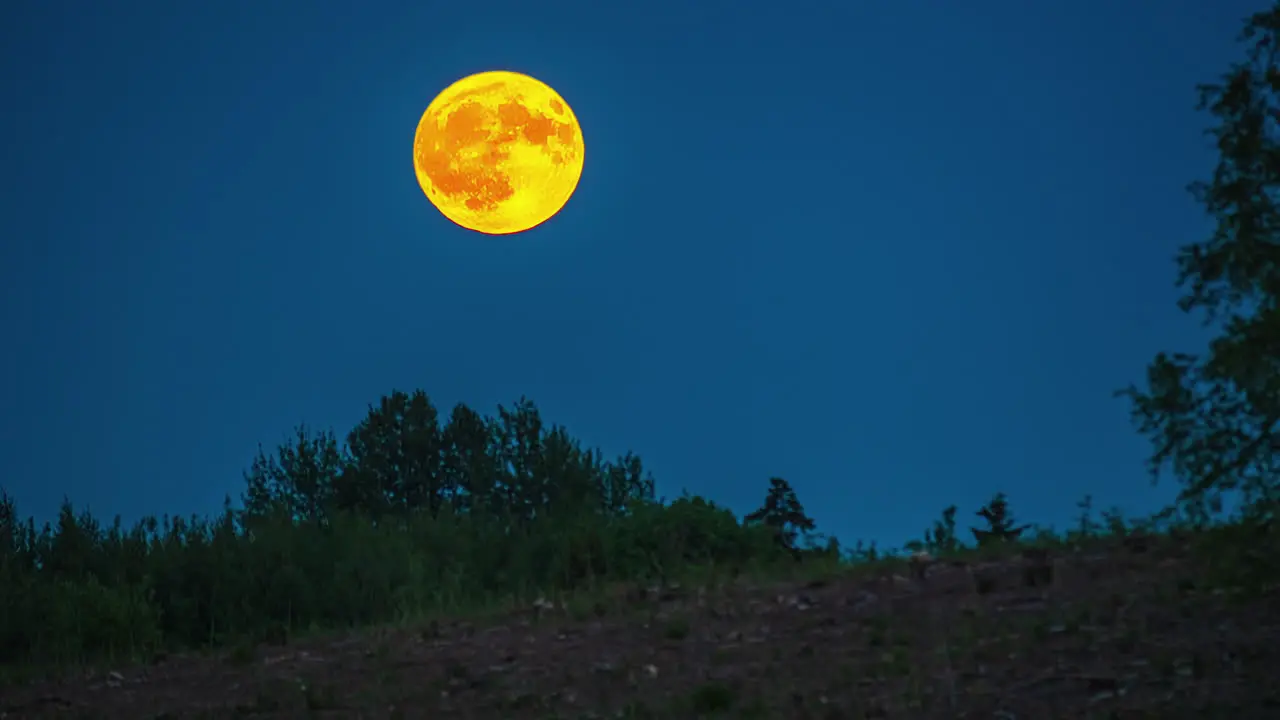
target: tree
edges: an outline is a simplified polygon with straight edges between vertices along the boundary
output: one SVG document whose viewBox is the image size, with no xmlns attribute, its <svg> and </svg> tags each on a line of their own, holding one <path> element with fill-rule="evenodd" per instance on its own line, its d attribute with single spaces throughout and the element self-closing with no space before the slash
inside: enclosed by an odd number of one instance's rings
<svg viewBox="0 0 1280 720">
<path fill-rule="evenodd" d="M 34 544 L 36 535 L 33 520 L 29 519 L 24 523 L 18 515 L 14 499 L 0 487 L 0 583 L 8 584 L 8 578 L 13 577 L 22 572 L 28 572 L 34 569 L 34 558 L 30 550 Z"/>
<path fill-rule="evenodd" d="M 222 512 L 211 517 L 146 517 L 127 529 L 118 517 L 108 527 L 66 503 L 56 519 L 37 532 L 33 520 L 19 521 L 13 501 L 0 488 L 0 665 L 59 663 L 151 656 L 157 650 L 216 646 L 234 640 L 285 640 L 294 630 L 346 627 L 545 593 L 560 593 L 638 583 L 787 562 L 786 546 L 794 558 L 839 558 L 839 546 L 794 548 L 801 532 L 812 546 L 814 526 L 786 481 L 773 478 L 764 507 L 751 516 L 757 527 L 744 528 L 732 512 L 700 497 L 685 496 L 668 505 L 654 500 L 654 480 L 631 451 L 607 463 L 598 449 L 587 450 L 561 426 L 542 423 L 533 404 L 525 399 L 491 419 L 458 404 L 443 426 L 424 392 L 393 392 L 375 403 L 341 446 L 332 432 L 314 432 L 301 425 L 272 452 L 261 449 L 244 476 L 243 512 L 226 500 Z"/>
<path fill-rule="evenodd" d="M 1189 190 L 1217 224 L 1207 240 L 1183 246 L 1177 255 L 1177 286 L 1186 290 L 1178 304 L 1185 313 L 1198 312 L 1216 333 L 1204 354 L 1159 353 L 1147 368 L 1145 389 L 1132 385 L 1119 392 L 1130 399 L 1132 417 L 1140 432 L 1149 437 L 1153 450 L 1148 462 L 1154 483 L 1167 466 L 1181 483 L 1180 503 L 1201 517 L 1219 509 L 1224 492 L 1242 492 L 1247 506 L 1274 505 L 1277 493 L 1277 425 L 1280 421 L 1280 209 L 1276 205 L 1280 191 L 1280 54 L 1280 6 L 1250 16 L 1240 38 L 1247 46 L 1244 60 L 1233 64 L 1217 83 L 1201 85 L 1199 109 L 1208 111 L 1217 122 L 1208 133 L 1215 141 L 1219 159 L 1210 181 L 1193 183 Z"/>
<path fill-rule="evenodd" d="M 260 447 L 249 471 L 245 473 L 246 489 L 242 498 L 247 515 L 258 516 L 279 512 L 296 519 L 317 519 L 322 515 L 332 497 L 337 479 L 345 470 L 346 462 L 332 432 L 314 432 L 304 425 L 296 427 L 292 440 L 277 447 L 275 455 L 267 456 Z"/>
<path fill-rule="evenodd" d="M 546 506 L 549 480 L 544 473 L 543 458 L 545 433 L 542 418 L 535 405 L 522 396 L 510 410 L 502 406 L 498 406 L 498 416 L 494 424 L 493 446 L 499 469 L 503 507 L 515 519 L 522 521 L 531 519 Z"/>
<path fill-rule="evenodd" d="M 625 515 L 638 503 L 650 503 L 655 501 L 655 483 L 652 475 L 645 470 L 641 458 L 630 451 L 611 462 L 607 462 L 600 466 L 600 493 L 601 509 L 606 515 L 617 516 Z"/>
<path fill-rule="evenodd" d="M 772 529 L 779 544 L 794 555 L 798 552 L 796 540 L 800 533 L 809 533 L 815 529 L 815 522 L 807 516 L 795 492 L 785 479 L 773 477 L 764 503 L 761 507 L 744 518 L 746 525 L 762 524 Z"/>
<path fill-rule="evenodd" d="M 999 542 L 1007 542 L 1016 540 L 1030 525 L 1014 526 L 1012 514 L 1009 510 L 1006 496 L 1002 493 L 997 493 L 988 504 L 975 513 L 987 522 L 987 529 L 970 528 L 980 548 Z"/>
<path fill-rule="evenodd" d="M 454 492 L 442 467 L 442 439 L 437 410 L 423 391 L 417 390 L 410 395 L 398 390 L 382 398 L 377 406 L 371 406 L 366 417 L 348 434 L 347 443 L 352 461 L 350 474 L 344 480 L 345 492 L 355 504 L 368 511 L 384 504 L 403 513 L 423 507 L 434 516 Z"/>
<path fill-rule="evenodd" d="M 475 512 L 496 512 L 499 502 L 495 480 L 497 473 L 497 460 L 493 453 L 491 423 L 467 405 L 459 403 L 452 410 L 448 421 L 443 429 L 443 471 L 446 477 L 445 484 L 454 488 L 453 502 L 456 510 Z"/>
<path fill-rule="evenodd" d="M 957 508 L 954 504 L 943 510 L 941 518 L 935 522 L 932 528 L 926 529 L 923 541 L 912 541 L 906 544 L 907 549 L 913 551 L 926 551 L 935 557 L 954 552 L 959 548 L 959 542 L 955 535 L 955 519 Z"/>
</svg>

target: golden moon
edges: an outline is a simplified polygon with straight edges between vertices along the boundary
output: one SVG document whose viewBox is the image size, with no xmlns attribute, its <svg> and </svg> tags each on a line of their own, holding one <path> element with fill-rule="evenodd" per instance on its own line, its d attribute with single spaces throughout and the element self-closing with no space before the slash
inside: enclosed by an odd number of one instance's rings
<svg viewBox="0 0 1280 720">
<path fill-rule="evenodd" d="M 463 227 L 487 234 L 511 234 L 531 229 L 557 214 L 575 191 L 583 169 L 584 141 L 576 116 L 563 98 L 547 85 L 527 75 L 505 71 L 488 71 L 465 77 L 446 88 L 428 105 L 416 128 L 413 147 L 415 174 L 425 195 L 446 218 Z"/>
</svg>

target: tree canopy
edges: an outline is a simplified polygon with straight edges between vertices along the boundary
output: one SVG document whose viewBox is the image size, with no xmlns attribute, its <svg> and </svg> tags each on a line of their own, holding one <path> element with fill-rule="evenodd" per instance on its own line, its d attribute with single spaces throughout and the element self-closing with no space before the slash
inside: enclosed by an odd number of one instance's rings
<svg viewBox="0 0 1280 720">
<path fill-rule="evenodd" d="M 1154 477 L 1168 467 L 1182 484 L 1181 504 L 1205 517 L 1220 507 L 1224 493 L 1239 492 L 1250 509 L 1274 507 L 1277 488 L 1277 424 L 1280 420 L 1280 211 L 1276 206 L 1280 180 L 1280 139 L 1278 135 L 1280 74 L 1277 58 L 1280 5 L 1248 18 L 1240 39 L 1246 46 L 1244 59 L 1232 65 L 1217 82 L 1200 86 L 1200 105 L 1214 120 L 1209 132 L 1219 156 L 1210 179 L 1192 184 L 1189 191 L 1216 223 L 1209 238 L 1183 246 L 1177 255 L 1177 285 L 1185 291 L 1178 304 L 1185 312 L 1197 314 L 1216 333 L 1205 352 L 1164 352 L 1156 356 L 1147 369 L 1145 387 L 1132 386 L 1121 392 L 1131 399 L 1134 422 L 1154 445 L 1149 465 Z"/>
</svg>

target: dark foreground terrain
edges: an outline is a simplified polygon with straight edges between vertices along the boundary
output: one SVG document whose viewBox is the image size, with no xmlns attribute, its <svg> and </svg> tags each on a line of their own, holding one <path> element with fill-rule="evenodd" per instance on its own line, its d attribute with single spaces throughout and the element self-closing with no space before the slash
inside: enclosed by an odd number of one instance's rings
<svg viewBox="0 0 1280 720">
<path fill-rule="evenodd" d="M 772 587 L 736 582 L 713 588 L 621 588 L 610 594 L 496 616 L 482 622 L 441 621 L 424 627 L 377 630 L 211 654 L 170 657 L 151 665 L 1 689 L 0 717 L 176 718 L 180 717 L 525 718 L 976 718 L 1006 720 L 1061 718 L 1280 718 L 1280 597 L 1273 586 L 1242 596 L 1204 581 L 1206 566 L 1169 543 L 1132 543 L 1109 550 L 1020 554 L 1003 560 L 935 563 L 921 580 L 906 565 Z"/>
</svg>

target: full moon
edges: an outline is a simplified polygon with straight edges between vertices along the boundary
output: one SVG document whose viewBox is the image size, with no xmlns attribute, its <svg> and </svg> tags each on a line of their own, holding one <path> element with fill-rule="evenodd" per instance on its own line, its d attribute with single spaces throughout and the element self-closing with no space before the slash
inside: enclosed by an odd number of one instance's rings
<svg viewBox="0 0 1280 720">
<path fill-rule="evenodd" d="M 413 151 L 415 174 L 425 195 L 446 218 L 463 227 L 487 234 L 510 234 L 528 230 L 550 219 L 565 205 L 577 187 L 583 168 L 584 146 L 580 125 L 567 102 L 549 86 L 527 75 L 505 71 L 490 71 L 468 76 L 447 87 L 428 105 L 416 128 Z"/>
</svg>

